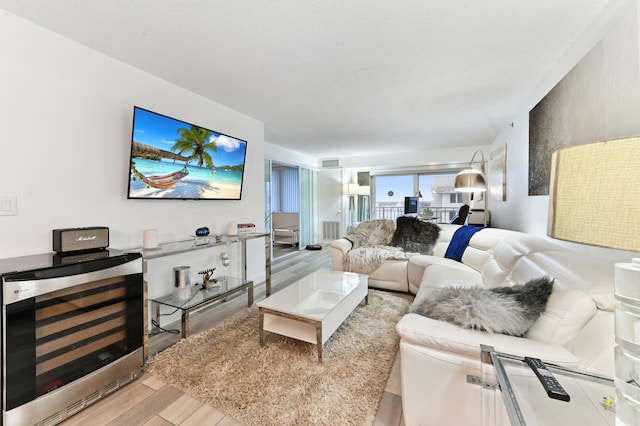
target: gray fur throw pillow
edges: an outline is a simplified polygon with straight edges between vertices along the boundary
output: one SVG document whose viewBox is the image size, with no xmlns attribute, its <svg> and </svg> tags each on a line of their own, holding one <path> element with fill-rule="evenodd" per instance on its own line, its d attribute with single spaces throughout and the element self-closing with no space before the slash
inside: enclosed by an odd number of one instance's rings
<svg viewBox="0 0 640 426">
<path fill-rule="evenodd" d="M 436 224 L 422 221 L 414 217 L 406 216 L 401 216 L 397 218 L 395 231 L 392 239 L 390 245 L 396 247 L 400 247 L 406 252 L 425 254 L 429 255 L 433 254 L 433 248 L 439 236 L 440 229 Z"/>
<path fill-rule="evenodd" d="M 544 311 L 553 286 L 553 278 L 543 277 L 531 280 L 523 285 L 517 285 L 487 289 L 479 287 L 448 287 L 440 289 L 435 289 L 423 300 L 418 300 L 410 308 L 410 312 L 417 313 L 431 318 L 456 324 L 464 328 L 482 330 L 492 333 L 499 333 L 522 337 L 540 316 Z"/>
</svg>

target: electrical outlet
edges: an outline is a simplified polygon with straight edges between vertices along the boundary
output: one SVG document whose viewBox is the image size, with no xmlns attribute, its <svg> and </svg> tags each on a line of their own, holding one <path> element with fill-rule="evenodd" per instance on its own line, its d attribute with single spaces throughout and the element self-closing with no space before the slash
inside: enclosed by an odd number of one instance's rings
<svg viewBox="0 0 640 426">
<path fill-rule="evenodd" d="M 17 199 L 16 195 L 8 194 L 0 194 L 0 216 L 17 216 Z"/>
</svg>

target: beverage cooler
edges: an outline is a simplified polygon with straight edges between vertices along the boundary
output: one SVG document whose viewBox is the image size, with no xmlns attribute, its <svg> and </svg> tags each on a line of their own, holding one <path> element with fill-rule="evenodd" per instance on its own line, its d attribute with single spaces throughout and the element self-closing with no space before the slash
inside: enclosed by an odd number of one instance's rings
<svg viewBox="0 0 640 426">
<path fill-rule="evenodd" d="M 0 260 L 0 274 L 2 286 L 1 343 L 2 371 L 1 378 L 2 420 L 4 425 L 55 425 L 139 377 L 144 360 L 143 350 L 144 328 L 144 298 L 141 254 L 108 250 L 71 256 L 47 254 Z"/>
</svg>

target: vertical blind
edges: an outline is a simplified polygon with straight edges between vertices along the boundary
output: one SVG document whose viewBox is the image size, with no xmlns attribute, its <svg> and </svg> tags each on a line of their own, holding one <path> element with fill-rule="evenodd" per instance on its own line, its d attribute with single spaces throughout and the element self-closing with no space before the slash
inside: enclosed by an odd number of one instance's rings
<svg viewBox="0 0 640 426">
<path fill-rule="evenodd" d="M 295 213 L 299 213 L 299 180 L 297 168 L 279 168 L 273 170 L 272 177 L 272 207 L 274 212 Z"/>
</svg>

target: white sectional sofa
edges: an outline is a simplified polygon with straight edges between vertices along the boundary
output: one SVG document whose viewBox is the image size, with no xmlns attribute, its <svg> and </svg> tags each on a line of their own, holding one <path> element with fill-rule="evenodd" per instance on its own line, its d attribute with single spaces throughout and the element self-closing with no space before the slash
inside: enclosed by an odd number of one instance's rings
<svg viewBox="0 0 640 426">
<path fill-rule="evenodd" d="M 366 265 L 358 265 L 354 268 L 349 262 L 349 258 L 353 251 L 352 239 L 357 239 L 360 244 L 355 245 L 358 250 L 371 251 L 372 257 L 376 257 L 374 252 L 376 248 L 390 245 L 394 232 L 395 224 L 392 220 L 381 219 L 361 223 L 351 230 L 348 236 L 337 240 L 333 240 L 330 244 L 333 268 L 335 270 L 348 270 L 369 275 L 369 286 L 383 289 L 408 292 L 410 288 L 408 269 L 408 260 L 411 256 L 402 252 L 402 250 L 397 250 L 394 255 L 388 258 L 378 267 L 370 268 Z M 369 238 L 360 231 L 363 227 L 370 232 Z M 437 242 L 435 249 L 439 249 L 444 243 Z M 444 251 L 440 254 L 438 250 L 438 256 L 444 256 Z M 415 288 L 419 283 L 418 279 L 418 283 L 414 283 Z"/>
<path fill-rule="evenodd" d="M 469 329 L 414 313 L 408 313 L 398 323 L 396 329 L 400 337 L 403 414 L 406 425 L 464 425 L 481 424 L 481 416 L 493 418 L 499 424 L 509 424 L 498 392 L 494 403 L 487 406 L 486 391 L 483 399 L 481 386 L 468 383 L 467 376 L 483 377 L 480 355 L 480 344 L 492 346 L 498 351 L 521 356 L 534 356 L 550 362 L 606 375 L 612 377 L 614 372 L 614 288 L 613 265 L 609 262 L 587 257 L 584 253 L 572 251 L 545 238 L 508 230 L 485 228 L 472 236 L 460 261 L 443 257 L 458 225 L 443 225 L 432 255 L 414 255 L 405 261 L 402 269 L 398 260 L 394 261 L 395 273 L 381 274 L 380 267 L 371 286 L 409 291 L 416 294 L 414 305 L 438 288 L 448 286 L 480 286 L 486 288 L 523 284 L 531 279 L 547 276 L 554 278 L 554 287 L 544 312 L 523 337 L 518 337 Z M 344 241 L 339 241 L 332 247 L 335 269 L 342 269 L 338 249 L 345 246 Z"/>
</svg>

